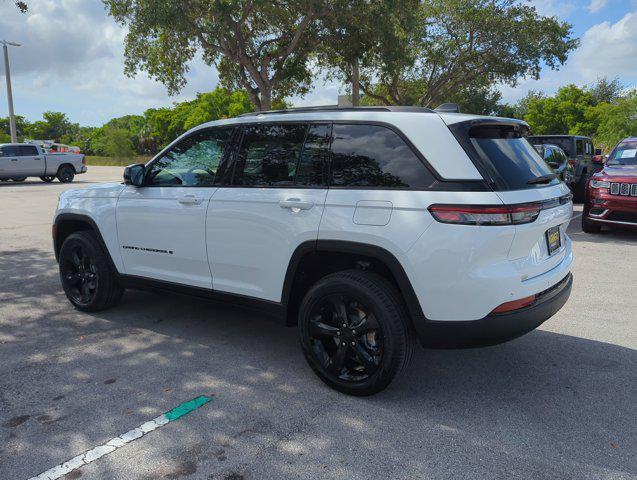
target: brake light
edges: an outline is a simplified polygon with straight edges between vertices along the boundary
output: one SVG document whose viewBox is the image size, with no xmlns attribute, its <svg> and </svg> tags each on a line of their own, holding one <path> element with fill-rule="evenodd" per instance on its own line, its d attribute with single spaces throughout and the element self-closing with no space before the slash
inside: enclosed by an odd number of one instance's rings
<svg viewBox="0 0 637 480">
<path fill-rule="evenodd" d="M 56 236 L 56 223 L 52 224 L 52 228 L 51 231 L 52 235 L 52 239 L 55 240 Z"/>
<path fill-rule="evenodd" d="M 86 156 L 84 154 L 82 157 L 82 164 L 86 166 L 87 164 Z"/>
<path fill-rule="evenodd" d="M 520 309 L 528 306 L 535 302 L 536 297 L 534 294 L 533 296 L 525 297 L 524 298 L 504 303 L 494 309 L 491 313 L 504 313 Z"/>
<path fill-rule="evenodd" d="M 569 159 L 568 162 L 572 167 L 576 167 L 577 163 L 577 160 L 575 159 Z"/>
<path fill-rule="evenodd" d="M 437 221 L 444 223 L 467 225 L 495 226 L 504 225 L 513 225 L 530 223 L 536 220 L 543 207 L 543 202 L 536 202 L 524 204 L 495 206 L 467 205 L 431 205 L 428 210 Z"/>
</svg>

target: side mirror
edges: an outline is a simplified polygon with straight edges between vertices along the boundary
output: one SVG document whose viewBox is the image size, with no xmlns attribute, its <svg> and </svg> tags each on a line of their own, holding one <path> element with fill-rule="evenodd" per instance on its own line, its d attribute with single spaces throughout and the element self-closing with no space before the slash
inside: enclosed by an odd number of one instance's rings
<svg viewBox="0 0 637 480">
<path fill-rule="evenodd" d="M 602 164 L 604 163 L 604 159 L 601 154 L 596 154 L 592 159 L 593 163 L 598 164 Z"/>
<path fill-rule="evenodd" d="M 595 156 L 601 156 L 602 154 L 602 150 L 600 149 L 595 149 Z"/>
<path fill-rule="evenodd" d="M 123 176 L 125 185 L 132 185 L 137 187 L 141 187 L 144 183 L 145 171 L 145 164 L 133 164 L 125 167 Z"/>
</svg>

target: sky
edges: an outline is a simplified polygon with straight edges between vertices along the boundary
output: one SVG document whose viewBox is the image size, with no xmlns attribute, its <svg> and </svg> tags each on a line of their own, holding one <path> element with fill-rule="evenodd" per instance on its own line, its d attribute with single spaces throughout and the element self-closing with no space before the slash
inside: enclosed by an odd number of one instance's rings
<svg viewBox="0 0 637 480">
<path fill-rule="evenodd" d="M 177 96 L 169 97 L 165 87 L 142 73 L 133 78 L 124 76 L 123 42 L 126 31 L 107 15 L 101 0 L 28 0 L 29 13 L 21 14 L 11 0 L 0 0 L 0 38 L 23 44 L 9 49 L 15 112 L 33 121 L 40 119 L 44 111 L 63 111 L 74 122 L 89 126 L 99 126 L 111 118 L 128 114 L 140 114 L 148 108 L 170 106 L 173 102 L 191 99 L 199 92 L 211 91 L 220 80 L 215 69 L 204 64 L 200 57 L 191 63 L 187 85 Z M 628 87 L 637 86 L 637 0 L 529 0 L 543 15 L 556 16 L 573 24 L 573 34 L 581 40 L 579 48 L 571 54 L 566 64 L 558 71 L 543 69 L 540 80 L 522 79 L 516 87 L 500 86 L 504 101 L 515 102 L 532 89 L 550 94 L 564 84 L 573 83 L 580 85 L 589 84 L 601 77 L 618 78 Z M 339 93 L 347 93 L 342 85 L 318 81 L 311 93 L 302 98 L 290 99 L 295 106 L 335 104 Z M 4 78 L 0 87 L 0 117 L 8 116 Z"/>
</svg>

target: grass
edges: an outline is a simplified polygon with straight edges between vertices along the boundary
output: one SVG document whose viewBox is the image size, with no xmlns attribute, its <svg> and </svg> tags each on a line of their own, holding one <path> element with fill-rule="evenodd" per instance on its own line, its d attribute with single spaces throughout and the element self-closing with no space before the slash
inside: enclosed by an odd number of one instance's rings
<svg viewBox="0 0 637 480">
<path fill-rule="evenodd" d="M 152 157 L 148 156 L 137 156 L 129 158 L 123 158 L 100 156 L 90 156 L 86 155 L 87 166 L 125 166 L 136 163 L 145 163 Z"/>
</svg>

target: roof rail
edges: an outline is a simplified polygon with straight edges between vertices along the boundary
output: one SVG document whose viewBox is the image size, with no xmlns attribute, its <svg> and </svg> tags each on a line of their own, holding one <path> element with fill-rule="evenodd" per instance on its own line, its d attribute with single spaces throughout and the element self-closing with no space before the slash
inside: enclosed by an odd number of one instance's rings
<svg viewBox="0 0 637 480">
<path fill-rule="evenodd" d="M 432 113 L 433 111 L 427 108 L 411 106 L 371 106 L 349 107 L 340 107 L 336 105 L 330 105 L 326 106 L 320 106 L 298 107 L 280 110 L 259 111 L 241 114 L 239 117 L 244 117 L 261 115 L 305 113 L 310 112 L 332 111 L 343 112 L 368 111 L 406 112 L 411 112 Z"/>
</svg>

